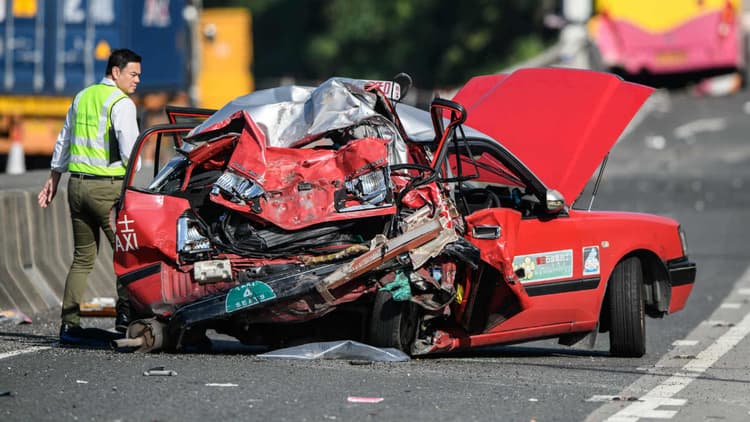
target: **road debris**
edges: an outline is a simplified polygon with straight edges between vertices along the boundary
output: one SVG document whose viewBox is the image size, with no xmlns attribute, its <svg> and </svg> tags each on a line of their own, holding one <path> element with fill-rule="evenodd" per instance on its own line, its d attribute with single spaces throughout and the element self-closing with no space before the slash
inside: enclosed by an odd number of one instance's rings
<svg viewBox="0 0 750 422">
<path fill-rule="evenodd" d="M 148 370 L 143 373 L 144 376 L 176 376 L 177 372 L 173 370 L 168 370 L 163 366 L 158 366 L 160 367 L 155 367 Z"/>
<path fill-rule="evenodd" d="M 13 322 L 17 325 L 26 324 L 31 324 L 32 320 L 26 315 L 18 309 L 14 309 L 12 310 L 6 310 L 0 311 L 0 324 Z"/>
<path fill-rule="evenodd" d="M 636 397 L 632 396 L 616 395 L 595 395 L 585 400 L 588 402 L 597 402 L 620 401 L 626 401 L 631 402 L 640 400 Z"/>
<path fill-rule="evenodd" d="M 398 349 L 392 348 L 381 348 L 349 340 L 342 341 L 318 342 L 305 344 L 298 346 L 280 349 L 258 355 L 259 357 L 268 358 L 278 358 L 312 360 L 317 359 L 344 359 L 361 364 L 364 362 L 379 361 L 388 362 L 401 362 L 410 360 L 408 355 Z"/>
</svg>

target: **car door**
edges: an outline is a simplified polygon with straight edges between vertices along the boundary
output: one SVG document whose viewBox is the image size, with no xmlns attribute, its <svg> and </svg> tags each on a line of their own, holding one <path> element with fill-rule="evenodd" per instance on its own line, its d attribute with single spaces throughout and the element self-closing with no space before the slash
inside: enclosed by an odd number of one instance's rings
<svg viewBox="0 0 750 422">
<path fill-rule="evenodd" d="M 164 109 L 170 124 L 188 124 L 193 123 L 196 125 L 201 123 L 205 120 L 217 110 L 211 109 L 168 105 Z"/>
<path fill-rule="evenodd" d="M 482 249 L 482 256 L 504 256 L 504 265 L 513 269 L 511 275 L 498 273 L 496 277 L 515 278 L 507 287 L 517 296 L 517 312 L 503 311 L 503 317 L 493 319 L 492 315 L 500 312 L 496 307 L 507 301 L 496 298 L 487 298 L 484 312 L 489 314 L 483 332 L 496 332 L 546 326 L 553 327 L 555 332 L 566 332 L 581 322 L 586 328 L 597 320 L 600 301 L 595 289 L 599 285 L 598 258 L 598 247 L 586 244 L 582 240 L 578 220 L 564 211 L 551 215 L 545 211 L 541 198 L 546 198 L 546 188 L 529 173 L 521 172 L 518 163 L 508 163 L 509 153 L 492 140 L 475 140 L 468 149 L 453 148 L 448 158 L 453 175 L 458 182 L 453 184 L 457 205 L 473 230 L 496 234 L 499 240 L 492 242 L 474 243 Z M 483 294 L 492 295 L 506 294 L 498 289 L 485 288 Z M 513 213 L 518 214 L 517 224 L 509 215 Z M 457 150 L 462 159 L 456 161 Z M 469 239 L 476 234 L 471 231 Z"/>
</svg>

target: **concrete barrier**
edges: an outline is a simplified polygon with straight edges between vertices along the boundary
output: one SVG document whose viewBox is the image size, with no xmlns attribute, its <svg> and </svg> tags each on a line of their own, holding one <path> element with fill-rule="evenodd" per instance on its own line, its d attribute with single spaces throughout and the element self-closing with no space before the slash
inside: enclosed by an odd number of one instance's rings
<svg viewBox="0 0 750 422">
<path fill-rule="evenodd" d="M 42 184 L 37 182 L 45 176 L 37 174 L 23 179 L 11 179 L 7 176 L 0 176 L 0 230 L 3 234 L 0 238 L 0 309 L 19 309 L 26 313 L 33 313 L 54 308 L 60 306 L 65 279 L 73 256 L 73 236 L 67 200 L 67 177 L 61 180 L 58 195 L 48 208 L 43 209 L 38 206 L 36 196 Z M 89 277 L 89 285 L 83 300 L 89 300 L 95 297 L 116 297 L 115 278 L 112 266 L 112 249 L 102 232 L 100 249 L 94 270 Z"/>
</svg>

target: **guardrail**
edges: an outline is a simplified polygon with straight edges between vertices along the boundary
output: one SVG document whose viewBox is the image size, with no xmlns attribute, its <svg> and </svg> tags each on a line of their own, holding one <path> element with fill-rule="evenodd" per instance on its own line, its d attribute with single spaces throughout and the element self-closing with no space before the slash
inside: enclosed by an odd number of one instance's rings
<svg viewBox="0 0 750 422">
<path fill-rule="evenodd" d="M 0 309 L 18 309 L 26 313 L 34 313 L 60 306 L 66 276 L 73 257 L 73 237 L 67 198 L 67 176 L 60 183 L 60 189 L 54 201 L 44 210 L 37 205 L 37 195 L 42 183 L 30 187 L 10 187 L 11 181 L 23 180 L 24 176 L 0 176 L 0 225 L 3 234 L 0 238 Z M 112 266 L 112 249 L 102 232 L 99 254 L 94 269 L 89 278 L 89 285 L 83 299 L 89 300 L 95 297 L 116 297 L 115 278 Z M 40 179 L 38 174 L 24 180 Z"/>
</svg>

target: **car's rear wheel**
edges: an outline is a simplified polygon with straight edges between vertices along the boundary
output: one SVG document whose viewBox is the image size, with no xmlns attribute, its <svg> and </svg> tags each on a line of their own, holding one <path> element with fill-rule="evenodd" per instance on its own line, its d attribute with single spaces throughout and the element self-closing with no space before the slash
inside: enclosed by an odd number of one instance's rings
<svg viewBox="0 0 750 422">
<path fill-rule="evenodd" d="M 411 301 L 394 301 L 389 291 L 377 291 L 373 305 L 369 328 L 369 341 L 371 345 L 379 347 L 393 347 L 410 354 L 411 347 L 415 341 L 419 314 L 419 307 Z"/>
<path fill-rule="evenodd" d="M 624 357 L 642 357 L 645 353 L 645 312 L 643 298 L 643 289 L 641 263 L 637 257 L 629 257 L 617 264 L 611 276 L 608 287 L 609 312 L 610 324 L 610 355 Z"/>
</svg>

